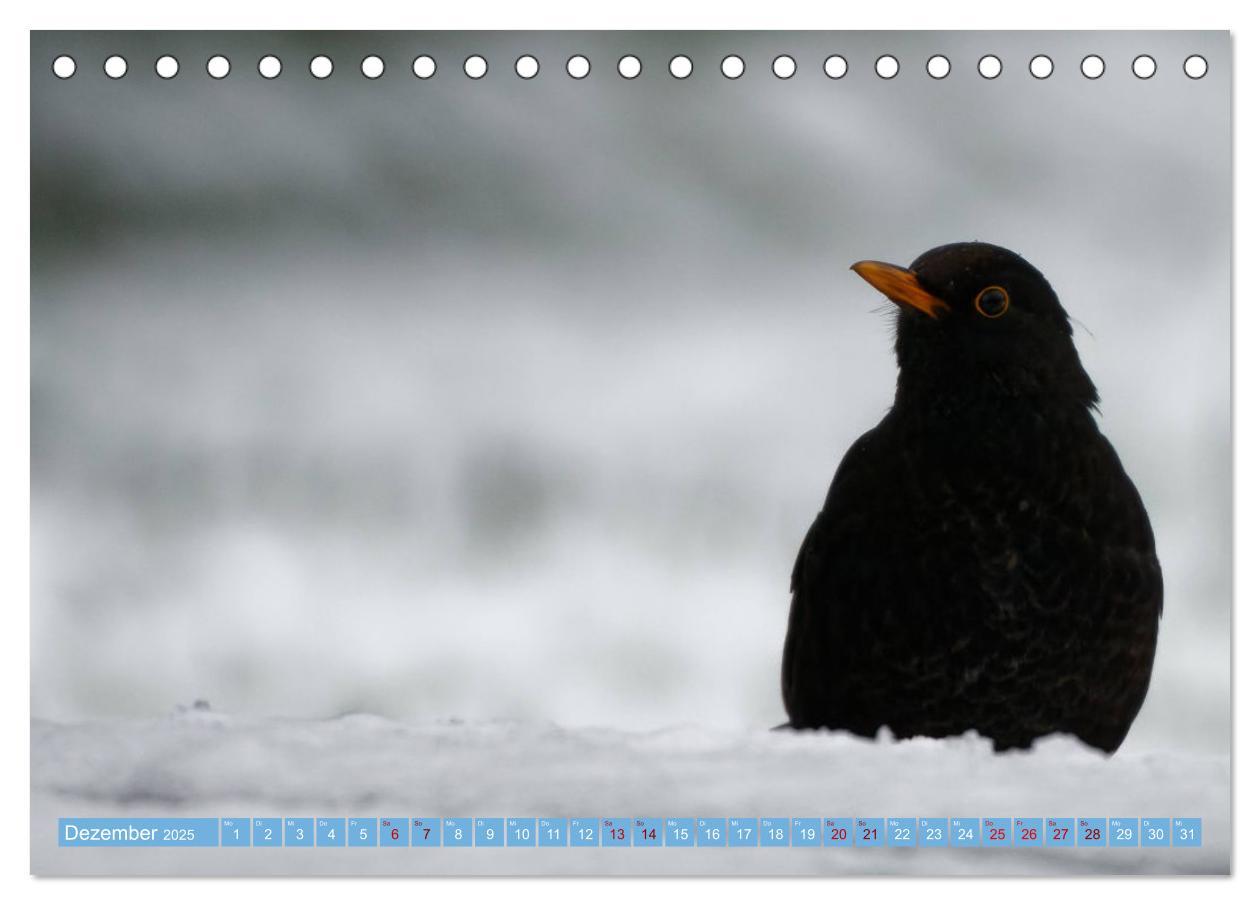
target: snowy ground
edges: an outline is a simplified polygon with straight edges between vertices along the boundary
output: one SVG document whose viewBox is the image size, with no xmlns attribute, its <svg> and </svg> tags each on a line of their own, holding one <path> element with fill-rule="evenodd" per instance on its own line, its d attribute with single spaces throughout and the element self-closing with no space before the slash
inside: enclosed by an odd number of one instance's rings
<svg viewBox="0 0 1260 905">
<path fill-rule="evenodd" d="M 931 874 L 1220 873 L 1230 870 L 1230 771 L 1228 758 L 1205 755 L 1097 754 L 1064 737 L 1045 740 L 1032 753 L 995 756 L 979 738 L 871 742 L 842 735 L 715 731 L 684 727 L 644 733 L 564 728 L 542 723 L 400 723 L 362 714 L 324 721 L 258 720 L 188 710 L 163 719 L 32 725 L 32 871 L 37 874 L 764 874 L 924 873 Z M 204 850 L 68 849 L 56 845 L 56 818 L 69 816 L 424 816 L 1202 816 L 1205 845 L 1202 849 L 932 850 L 759 849 L 631 850 L 210 849 Z"/>
</svg>

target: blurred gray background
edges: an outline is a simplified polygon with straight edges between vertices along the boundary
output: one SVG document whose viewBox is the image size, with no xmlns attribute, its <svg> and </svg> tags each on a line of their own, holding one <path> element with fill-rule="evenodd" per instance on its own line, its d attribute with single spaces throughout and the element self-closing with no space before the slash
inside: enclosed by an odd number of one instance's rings
<svg viewBox="0 0 1260 905">
<path fill-rule="evenodd" d="M 843 452 L 890 404 L 895 376 L 888 307 L 847 268 L 861 257 L 906 263 L 933 244 L 979 238 L 1019 250 L 1046 274 L 1079 324 L 1077 345 L 1102 394 L 1102 423 L 1150 507 L 1168 590 L 1155 681 L 1128 748 L 1229 751 L 1231 484 L 1230 371 L 1230 45 L 1227 33 L 1087 33 L 32 33 L 32 713 L 53 720 L 161 713 L 200 697 L 229 712 L 317 717 L 362 709 L 400 718 L 514 718 L 640 729 L 680 723 L 756 728 L 779 722 L 778 669 L 793 558 Z M 954 71 L 939 83 L 923 72 L 931 53 L 948 54 Z M 335 59 L 334 76 L 317 82 L 305 68 L 316 52 Z M 1087 82 L 1077 68 L 1087 52 L 1105 57 L 1106 75 Z M 1206 79 L 1186 79 L 1180 61 L 1193 52 L 1210 60 Z M 1128 69 L 1139 52 L 1157 58 L 1157 76 L 1141 82 Z M 1036 52 L 1055 58 L 1054 76 L 1037 82 L 1026 67 Z M 473 82 L 459 70 L 469 52 L 488 59 L 489 75 Z M 100 67 L 111 52 L 129 58 L 128 76 L 111 82 Z M 265 82 L 254 65 L 267 52 L 284 60 L 281 78 Z M 437 77 L 420 82 L 409 69 L 418 52 L 437 59 Z M 898 78 L 877 79 L 872 62 L 883 52 L 901 59 Z M 735 82 L 718 73 L 724 54 L 740 53 L 748 71 Z M 696 71 L 683 82 L 666 71 L 673 53 L 690 54 Z M 542 73 L 525 82 L 511 68 L 522 52 L 538 57 Z M 990 52 L 1005 62 L 998 80 L 980 79 L 975 61 Z M 177 79 L 157 79 L 152 62 L 166 52 L 182 62 Z M 798 61 L 794 79 L 774 79 L 769 61 L 784 52 Z M 233 61 L 226 80 L 207 78 L 204 60 L 219 52 Z M 61 52 L 77 58 L 78 74 L 59 82 L 49 64 Z M 589 78 L 570 80 L 563 63 L 574 52 L 591 58 Z M 368 52 L 386 59 L 386 75 L 371 82 L 357 68 Z M 843 80 L 825 78 L 821 61 L 833 52 L 849 59 Z M 643 59 L 637 81 L 615 74 L 623 52 Z"/>
</svg>

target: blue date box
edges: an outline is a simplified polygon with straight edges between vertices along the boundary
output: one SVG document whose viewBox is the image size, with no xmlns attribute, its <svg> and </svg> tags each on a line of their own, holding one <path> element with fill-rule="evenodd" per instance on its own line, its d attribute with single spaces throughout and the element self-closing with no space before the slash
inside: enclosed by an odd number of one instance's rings
<svg viewBox="0 0 1260 905">
<path fill-rule="evenodd" d="M 377 832 L 378 824 L 376 818 L 349 818 L 347 832 L 348 844 L 352 847 L 377 847 Z"/>
<path fill-rule="evenodd" d="M 788 818 L 782 818 L 762 817 L 759 822 L 760 845 L 764 847 L 786 847 L 790 845 L 790 828 Z"/>
<path fill-rule="evenodd" d="M 1024 817 L 1014 819 L 1013 844 L 1018 847 L 1041 847 L 1044 843 L 1044 830 L 1042 818 L 1030 818 Z"/>
<path fill-rule="evenodd" d="M 795 847 L 818 847 L 822 845 L 822 821 L 818 818 L 792 818 L 791 844 Z"/>
<path fill-rule="evenodd" d="M 1202 847 L 1202 818 L 1186 818 L 1172 818 L 1172 847 Z"/>
<path fill-rule="evenodd" d="M 853 818 L 837 817 L 823 819 L 823 841 L 825 847 L 852 847 L 854 827 Z"/>
<path fill-rule="evenodd" d="M 727 843 L 727 818 L 696 818 L 697 845 L 701 847 L 725 847 Z"/>
<path fill-rule="evenodd" d="M 891 847 L 916 847 L 916 830 L 914 818 L 887 818 L 887 844 Z"/>
<path fill-rule="evenodd" d="M 1076 845 L 1076 818 L 1046 818 L 1045 845 L 1052 847 L 1072 847 Z"/>
<path fill-rule="evenodd" d="M 982 845 L 990 847 L 1009 847 L 1011 843 L 1011 818 L 983 818 L 982 825 Z"/>
<path fill-rule="evenodd" d="M 1139 843 L 1139 822 L 1137 818 L 1112 818 L 1108 821 L 1109 833 L 1109 846 L 1114 847 L 1137 847 Z"/>
<path fill-rule="evenodd" d="M 879 847 L 885 845 L 885 822 L 883 818 L 860 817 L 855 820 L 855 847 Z"/>
<path fill-rule="evenodd" d="M 758 843 L 758 833 L 757 822 L 755 818 L 740 818 L 734 817 L 729 819 L 728 834 L 729 846 L 734 847 L 756 847 Z"/>
<path fill-rule="evenodd" d="M 980 822 L 978 818 L 950 818 L 950 847 L 977 847 L 981 845 L 981 833 Z"/>
<path fill-rule="evenodd" d="M 630 818 L 603 818 L 600 822 L 600 845 L 606 847 L 628 847 L 632 845 L 632 822 Z"/>
<path fill-rule="evenodd" d="M 661 847 L 664 843 L 664 832 L 663 823 L 660 818 L 635 818 L 633 822 L 633 844 L 637 847 Z"/>
<path fill-rule="evenodd" d="M 598 818 L 575 818 L 570 821 L 570 845 L 576 847 L 598 847 L 600 843 L 600 828 Z"/>
<path fill-rule="evenodd" d="M 1078 818 L 1076 822 L 1077 832 L 1077 847 L 1105 847 L 1107 843 L 1106 823 L 1104 818 Z"/>
<path fill-rule="evenodd" d="M 240 846 L 247 847 L 251 844 L 250 839 L 251 828 L 249 818 L 221 818 L 220 823 L 220 838 L 222 846 Z"/>
<path fill-rule="evenodd" d="M 1143 818 L 1140 823 L 1140 844 L 1145 847 L 1168 847 L 1171 843 L 1170 818 Z"/>
<path fill-rule="evenodd" d="M 918 823 L 918 843 L 920 847 L 947 847 L 949 843 L 949 824 L 947 818 L 919 818 Z"/>
<path fill-rule="evenodd" d="M 486 818 L 476 818 L 474 825 L 475 833 L 475 845 L 479 847 L 503 847 L 505 843 L 504 833 L 505 823 L 505 818 Z"/>
<path fill-rule="evenodd" d="M 569 843 L 568 837 L 569 821 L 564 818 L 538 818 L 538 846 L 543 847 L 567 847 Z"/>
<path fill-rule="evenodd" d="M 510 847 L 535 847 L 536 843 L 537 822 L 536 818 L 507 818 L 505 827 L 506 845 Z"/>
<path fill-rule="evenodd" d="M 695 820 L 691 818 L 666 818 L 664 825 L 665 846 L 670 847 L 693 847 L 696 843 L 696 833 Z"/>
<path fill-rule="evenodd" d="M 442 818 L 442 847 L 470 847 L 474 845 L 473 834 L 473 823 L 472 818 Z"/>
<path fill-rule="evenodd" d="M 284 822 L 284 847 L 312 847 L 314 843 L 314 818 L 286 818 Z"/>
<path fill-rule="evenodd" d="M 320 847 L 342 847 L 346 845 L 346 818 L 317 818 L 315 824 L 315 835 L 316 845 Z"/>
<path fill-rule="evenodd" d="M 439 847 L 441 843 L 441 822 L 439 818 L 413 818 L 409 821 L 410 831 L 410 846 L 415 847 Z"/>
<path fill-rule="evenodd" d="M 255 818 L 252 822 L 252 844 L 256 847 L 280 847 L 283 843 L 283 832 L 282 821 L 278 818 Z"/>
<path fill-rule="evenodd" d="M 380 818 L 378 823 L 379 827 L 379 844 L 383 847 L 406 847 L 410 844 L 409 835 L 409 821 L 405 818 Z"/>
<path fill-rule="evenodd" d="M 883 835 L 883 817 L 859 817 L 853 823 L 853 844 L 859 848 L 872 848 L 880 846 L 886 841 Z"/>
</svg>

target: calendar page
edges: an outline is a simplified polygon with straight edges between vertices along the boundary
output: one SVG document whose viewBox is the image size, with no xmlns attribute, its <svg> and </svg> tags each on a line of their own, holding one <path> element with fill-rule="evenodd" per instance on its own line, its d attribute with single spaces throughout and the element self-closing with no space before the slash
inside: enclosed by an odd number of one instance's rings
<svg viewBox="0 0 1260 905">
<path fill-rule="evenodd" d="M 1223 31 L 890 32 L 32 32 L 30 38 L 31 868 L 37 875 L 960 875 L 1219 874 L 1231 872 L 1231 36 Z"/>
</svg>

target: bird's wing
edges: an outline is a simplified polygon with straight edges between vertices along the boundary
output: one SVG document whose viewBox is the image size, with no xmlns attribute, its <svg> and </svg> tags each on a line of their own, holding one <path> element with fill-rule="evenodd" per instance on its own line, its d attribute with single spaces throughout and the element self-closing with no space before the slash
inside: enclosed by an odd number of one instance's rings
<svg viewBox="0 0 1260 905">
<path fill-rule="evenodd" d="M 859 537 L 862 527 L 855 513 L 867 511 L 872 502 L 861 497 L 880 483 L 869 479 L 869 471 L 880 463 L 879 448 L 880 430 L 878 426 L 857 440 L 841 461 L 824 504 L 805 536 L 793 567 L 790 583 L 792 596 L 781 674 L 782 692 L 789 714 L 793 714 L 795 697 L 805 689 L 798 677 L 806 674 L 816 677 L 808 685 L 818 687 L 817 677 L 833 671 L 843 671 L 843 645 L 836 646 L 834 626 L 840 613 L 834 611 L 842 604 L 836 594 L 846 582 L 848 571 L 857 565 L 860 558 Z M 859 623 L 866 614 L 845 613 L 848 637 L 866 637 L 863 625 L 847 621 L 854 617 Z M 822 652 L 810 639 L 831 638 L 825 664 L 820 658 Z"/>
<path fill-rule="evenodd" d="M 825 537 L 840 527 L 848 513 L 854 491 L 863 486 L 871 486 L 871 482 L 863 479 L 879 458 L 877 450 L 881 435 L 882 424 L 863 435 L 853 444 L 842 459 L 833 479 L 824 504 L 804 538 L 791 574 L 790 591 L 795 594 L 818 577 L 818 570 L 826 564 L 818 554 L 818 549 Z"/>
<path fill-rule="evenodd" d="M 1145 698 L 1153 664 L 1164 597 L 1163 580 L 1150 521 L 1139 494 L 1111 444 L 1100 436 L 1089 501 L 1092 515 L 1088 542 L 1092 547 L 1092 570 L 1081 578 L 1085 592 L 1075 608 L 1096 645 L 1093 662 L 1080 672 L 1074 685 L 1062 689 L 1063 696 L 1076 702 L 1070 729 L 1087 742 L 1107 751 L 1114 751 L 1124 739 Z"/>
</svg>

